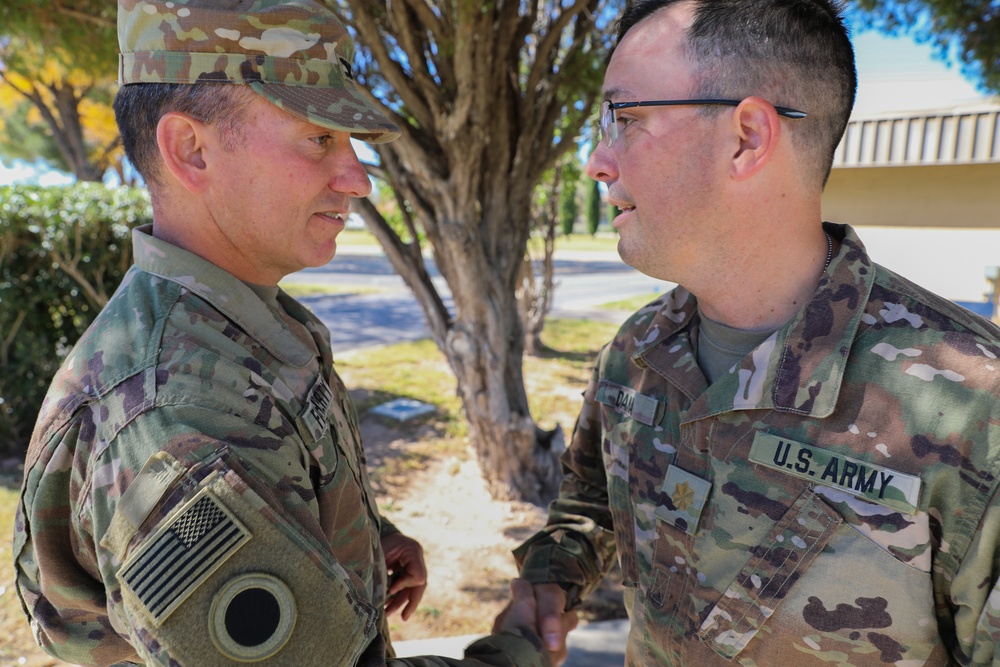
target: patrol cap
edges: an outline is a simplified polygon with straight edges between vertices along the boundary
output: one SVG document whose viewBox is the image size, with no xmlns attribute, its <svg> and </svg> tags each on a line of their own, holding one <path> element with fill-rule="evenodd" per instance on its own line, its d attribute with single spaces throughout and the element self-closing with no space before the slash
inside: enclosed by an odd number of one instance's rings
<svg viewBox="0 0 1000 667">
<path fill-rule="evenodd" d="M 376 144 L 398 138 L 400 130 L 360 94 L 351 69 L 355 45 L 343 23 L 329 10 L 310 0 L 118 0 L 119 83 L 178 83 L 182 84 L 225 83 L 245 84 L 277 106 L 312 123 L 335 130 L 349 132 L 356 138 Z"/>
</svg>

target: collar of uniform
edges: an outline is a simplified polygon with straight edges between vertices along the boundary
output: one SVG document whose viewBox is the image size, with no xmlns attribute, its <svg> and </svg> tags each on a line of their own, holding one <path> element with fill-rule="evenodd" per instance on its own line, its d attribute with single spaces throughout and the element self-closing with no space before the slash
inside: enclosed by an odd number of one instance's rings
<svg viewBox="0 0 1000 667">
<path fill-rule="evenodd" d="M 717 380 L 711 387 L 713 413 L 736 409 L 771 409 L 820 417 L 830 416 L 835 408 L 848 356 L 875 279 L 875 268 L 856 233 L 849 226 L 824 223 L 824 230 L 840 242 L 839 249 L 821 278 L 813 297 L 790 321 L 745 358 L 738 371 Z M 643 335 L 634 339 L 633 361 L 667 377 L 688 370 L 693 378 L 696 365 L 689 336 L 692 321 L 697 311 L 697 301 L 685 288 L 679 287 L 652 305 L 657 309 Z M 703 379 L 690 385 L 704 391 Z M 727 399 L 718 400 L 723 393 Z"/>
<path fill-rule="evenodd" d="M 824 223 L 824 230 L 841 244 L 823 275 L 811 301 L 784 327 L 777 332 L 774 355 L 777 359 L 768 362 L 768 375 L 773 375 L 771 397 L 775 409 L 826 418 L 834 412 L 849 355 L 876 277 L 876 270 L 857 234 L 849 226 Z"/>
<path fill-rule="evenodd" d="M 152 225 L 144 225 L 133 230 L 132 238 L 135 264 L 141 270 L 179 284 L 209 302 L 283 363 L 296 367 L 304 367 L 316 355 L 294 335 L 281 320 L 248 286 L 231 274 L 198 256 L 172 244 L 152 236 Z"/>
</svg>

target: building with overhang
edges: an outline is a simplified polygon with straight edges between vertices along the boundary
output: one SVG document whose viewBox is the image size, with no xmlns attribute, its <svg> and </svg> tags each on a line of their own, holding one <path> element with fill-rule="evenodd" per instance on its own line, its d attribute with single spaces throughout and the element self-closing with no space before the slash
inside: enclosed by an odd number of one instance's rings
<svg viewBox="0 0 1000 667">
<path fill-rule="evenodd" d="M 852 119 L 836 152 L 832 171 L 824 196 L 823 209 L 826 219 L 851 220 L 853 225 L 919 227 L 1000 228 L 1000 102 L 928 112 L 911 112 Z"/>
<path fill-rule="evenodd" d="M 986 293 L 989 277 L 1000 264 L 1000 99 L 992 101 L 945 109 L 882 114 L 852 119 L 836 152 L 833 168 L 823 196 L 823 218 L 848 223 L 855 227 L 899 228 L 896 245 L 905 245 L 899 261 L 913 260 L 913 268 L 899 272 L 926 283 L 913 273 L 925 268 L 927 278 L 933 278 L 936 264 L 938 272 L 954 272 L 958 268 L 980 278 Z M 923 259 L 937 253 L 940 261 Z"/>
</svg>

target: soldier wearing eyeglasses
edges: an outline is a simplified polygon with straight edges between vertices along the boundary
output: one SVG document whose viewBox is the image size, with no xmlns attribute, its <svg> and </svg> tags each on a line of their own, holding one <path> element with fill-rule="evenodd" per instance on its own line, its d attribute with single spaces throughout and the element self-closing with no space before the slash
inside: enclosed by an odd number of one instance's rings
<svg viewBox="0 0 1000 667">
<path fill-rule="evenodd" d="M 630 626 L 626 665 L 986 665 L 1000 662 L 1000 502 L 1000 332 L 995 326 L 874 263 L 853 228 L 821 219 L 821 194 L 853 104 L 856 82 L 852 47 L 838 5 L 827 0 L 641 0 L 631 3 L 619 22 L 619 42 L 606 71 L 600 116 L 601 138 L 588 161 L 587 174 L 607 185 L 623 260 L 647 274 L 679 285 L 633 315 L 600 353 L 564 463 L 565 480 L 545 527 L 515 552 L 523 577 L 535 584 L 541 633 L 553 650 L 565 642 L 557 618 L 588 595 L 617 560 L 621 567 Z"/>
</svg>

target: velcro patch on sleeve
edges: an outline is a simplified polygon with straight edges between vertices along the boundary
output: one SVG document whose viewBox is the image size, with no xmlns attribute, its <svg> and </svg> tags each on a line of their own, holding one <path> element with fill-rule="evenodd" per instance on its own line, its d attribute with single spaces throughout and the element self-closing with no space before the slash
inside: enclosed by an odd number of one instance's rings
<svg viewBox="0 0 1000 667">
<path fill-rule="evenodd" d="M 251 538 L 251 533 L 208 489 L 204 489 L 182 507 L 135 552 L 129 558 L 118 572 L 118 578 L 122 586 L 129 589 L 149 615 L 154 625 L 158 626 L 196 589 Z"/>
</svg>

